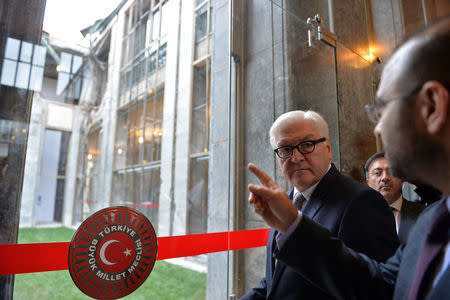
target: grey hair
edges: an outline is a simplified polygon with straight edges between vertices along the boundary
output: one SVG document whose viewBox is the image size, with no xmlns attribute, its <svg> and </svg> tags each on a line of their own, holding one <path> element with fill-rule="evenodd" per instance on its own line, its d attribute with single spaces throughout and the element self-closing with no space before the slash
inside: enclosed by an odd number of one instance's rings
<svg viewBox="0 0 450 300">
<path fill-rule="evenodd" d="M 314 121 L 316 127 L 320 135 L 328 139 L 329 141 L 329 131 L 328 124 L 320 114 L 316 112 L 311 110 L 305 111 L 299 110 L 294 111 L 290 111 L 283 114 L 278 117 L 274 122 L 269 130 L 269 134 L 270 142 L 273 148 L 276 148 L 276 145 L 274 133 L 277 128 L 282 124 L 290 122 L 294 120 L 296 121 L 303 120 L 310 120 Z"/>
</svg>

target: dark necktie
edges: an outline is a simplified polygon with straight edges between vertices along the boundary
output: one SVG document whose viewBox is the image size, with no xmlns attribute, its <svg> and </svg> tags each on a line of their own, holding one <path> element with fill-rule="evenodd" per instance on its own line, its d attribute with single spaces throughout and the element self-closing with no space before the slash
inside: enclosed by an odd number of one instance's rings
<svg viewBox="0 0 450 300">
<path fill-rule="evenodd" d="M 295 205 L 297 209 L 301 211 L 304 203 L 306 200 L 302 193 L 297 193 L 294 197 L 294 205 Z"/>
<path fill-rule="evenodd" d="M 399 210 L 397 208 L 390 206 L 389 207 L 394 217 L 394 219 L 396 226 L 397 234 L 398 232 L 398 225 L 397 221 L 398 223 L 397 215 L 399 212 Z"/>
<path fill-rule="evenodd" d="M 435 211 L 420 252 L 418 262 L 416 267 L 414 279 L 411 288 L 408 299 L 413 300 L 424 298 L 425 294 L 432 282 L 434 278 L 430 278 L 435 274 L 436 264 L 440 253 L 448 241 L 448 238 L 450 226 L 450 216 L 445 199 Z"/>
</svg>

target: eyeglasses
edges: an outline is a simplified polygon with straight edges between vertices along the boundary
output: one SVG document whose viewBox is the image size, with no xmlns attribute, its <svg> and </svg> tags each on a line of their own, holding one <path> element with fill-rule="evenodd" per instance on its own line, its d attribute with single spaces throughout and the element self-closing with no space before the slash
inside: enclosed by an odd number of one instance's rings
<svg viewBox="0 0 450 300">
<path fill-rule="evenodd" d="M 393 101 L 400 100 L 407 98 L 417 93 L 421 90 L 423 85 L 421 85 L 408 92 L 399 95 L 388 100 L 382 99 L 378 97 L 375 97 L 375 100 L 376 104 L 372 105 L 366 105 L 365 108 L 369 120 L 373 123 L 377 124 L 381 118 L 384 109 L 387 104 L 388 103 Z"/>
<path fill-rule="evenodd" d="M 322 137 L 322 138 L 315 140 L 310 140 L 301 142 L 295 146 L 285 146 L 279 147 L 274 150 L 278 157 L 282 159 L 286 159 L 292 156 L 293 154 L 294 149 L 297 149 L 300 153 L 304 154 L 308 154 L 313 152 L 315 149 L 316 144 L 326 141 L 326 137 Z"/>
</svg>

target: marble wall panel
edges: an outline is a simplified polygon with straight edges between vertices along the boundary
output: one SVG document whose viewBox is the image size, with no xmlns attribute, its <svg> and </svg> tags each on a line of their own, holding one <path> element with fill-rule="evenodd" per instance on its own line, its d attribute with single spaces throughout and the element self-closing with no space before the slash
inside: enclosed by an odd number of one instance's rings
<svg viewBox="0 0 450 300">
<path fill-rule="evenodd" d="M 210 143 L 208 185 L 208 232 L 220 232 L 228 230 L 229 206 L 230 197 L 229 182 L 230 174 L 229 170 L 230 124 L 230 76 L 229 70 L 230 66 L 229 49 L 229 2 L 220 0 L 211 0 L 212 14 L 212 19 L 214 31 L 212 48 L 211 73 L 211 106 Z M 228 273 L 229 263 L 227 251 L 218 253 L 208 254 L 207 263 L 208 270 L 206 299 L 228 299 Z"/>
<path fill-rule="evenodd" d="M 228 252 L 220 252 L 218 253 L 214 253 L 208 254 L 207 263 L 208 272 L 207 279 L 207 289 L 206 300 L 226 300 L 230 298 L 228 298 L 227 281 L 227 273 L 226 269 L 228 266 Z"/>
<path fill-rule="evenodd" d="M 248 293 L 251 289 L 259 286 L 259 284 L 265 273 L 265 269 L 266 249 L 264 246 L 259 248 L 253 248 L 249 249 L 241 250 L 245 257 L 245 261 L 243 267 L 246 270 L 245 277 L 241 279 L 244 281 L 243 288 L 243 293 Z"/>
<path fill-rule="evenodd" d="M 353 50 L 361 55 L 367 55 L 369 52 L 369 37 L 367 16 L 365 2 L 363 1 L 333 1 L 334 5 L 333 9 L 334 21 L 334 30 L 340 43 Z"/>
<path fill-rule="evenodd" d="M 370 64 L 345 46 L 338 44 L 337 51 L 337 68 L 339 107 L 340 146 L 341 168 L 342 173 L 349 175 L 355 179 L 362 180 L 363 176 L 362 168 L 367 158 L 376 151 L 376 142 L 373 133 L 373 125 L 369 122 L 364 109 L 365 104 L 369 104 L 373 103 L 373 88 L 372 84 L 373 76 Z"/>
<path fill-rule="evenodd" d="M 272 42 L 272 26 L 271 1 L 263 1 L 253 0 L 251 1 L 247 1 L 247 29 L 246 36 L 247 40 L 246 51 L 247 55 L 250 56 L 256 53 L 265 49 L 271 48 Z"/>
</svg>

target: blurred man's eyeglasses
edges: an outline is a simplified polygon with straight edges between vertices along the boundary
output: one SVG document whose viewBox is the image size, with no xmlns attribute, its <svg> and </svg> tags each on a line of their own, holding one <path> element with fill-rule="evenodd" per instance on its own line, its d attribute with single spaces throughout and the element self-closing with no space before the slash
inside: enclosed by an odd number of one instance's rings
<svg viewBox="0 0 450 300">
<path fill-rule="evenodd" d="M 322 137 L 322 138 L 315 140 L 310 140 L 301 142 L 295 146 L 285 146 L 279 147 L 274 150 L 278 157 L 282 159 L 286 159 L 292 156 L 293 154 L 294 149 L 297 149 L 300 153 L 304 154 L 308 154 L 313 152 L 315 149 L 316 144 L 326 141 L 326 137 Z"/>
<path fill-rule="evenodd" d="M 373 123 L 377 124 L 381 118 L 384 109 L 386 105 L 390 102 L 407 98 L 417 93 L 421 90 L 423 85 L 421 85 L 408 92 L 399 95 L 390 99 L 382 99 L 378 97 L 375 97 L 375 103 L 377 104 L 371 105 L 366 105 L 365 108 L 369 120 Z"/>
</svg>

